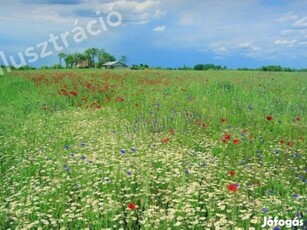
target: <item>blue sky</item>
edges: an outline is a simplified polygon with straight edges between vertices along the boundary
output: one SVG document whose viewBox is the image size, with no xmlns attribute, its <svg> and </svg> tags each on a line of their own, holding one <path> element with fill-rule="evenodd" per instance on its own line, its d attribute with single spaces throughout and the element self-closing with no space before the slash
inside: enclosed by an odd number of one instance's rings
<svg viewBox="0 0 307 230">
<path fill-rule="evenodd" d="M 145 63 L 151 66 L 176 67 L 185 65 L 192 66 L 199 63 L 214 63 L 232 68 L 243 67 L 259 67 L 263 65 L 279 65 L 296 68 L 307 68 L 307 0 L 159 0 L 47 0 L 2 0 L 0 11 L 0 52 L 3 51 L 8 60 L 10 55 L 17 57 L 18 52 L 24 52 L 26 48 L 35 46 L 42 41 L 48 40 L 50 34 L 59 35 L 73 29 L 76 24 L 85 28 L 89 21 L 98 19 L 95 11 L 100 11 L 104 19 L 111 10 L 119 12 L 122 16 L 122 24 L 115 28 L 108 26 L 107 30 L 97 36 L 90 36 L 79 44 L 70 39 L 68 48 L 61 50 L 66 53 L 82 51 L 87 48 L 95 47 L 102 48 L 118 57 L 125 54 L 128 58 L 128 64 L 136 64 Z M 58 63 L 57 51 L 53 49 L 53 54 L 45 58 L 41 58 L 35 62 L 30 64 L 34 66 L 49 65 Z M 0 57 L 0 63 L 4 62 Z"/>
</svg>

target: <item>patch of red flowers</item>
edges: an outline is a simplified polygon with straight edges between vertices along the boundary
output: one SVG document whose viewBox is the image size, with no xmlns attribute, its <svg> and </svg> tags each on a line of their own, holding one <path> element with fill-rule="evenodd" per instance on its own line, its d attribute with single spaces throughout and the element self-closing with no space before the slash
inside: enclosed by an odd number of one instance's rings
<svg viewBox="0 0 307 230">
<path fill-rule="evenodd" d="M 220 122 L 221 121 L 223 123 L 227 122 L 227 119 L 225 118 L 221 118 Z"/>
<path fill-rule="evenodd" d="M 240 139 L 234 139 L 233 142 L 235 144 L 239 144 L 240 143 Z"/>
<path fill-rule="evenodd" d="M 169 143 L 170 138 L 169 140 L 169 138 L 164 138 L 160 141 L 165 144 L 168 143 Z"/>
<path fill-rule="evenodd" d="M 71 96 L 76 97 L 78 96 L 78 93 L 75 91 L 71 91 L 70 94 Z"/>
<path fill-rule="evenodd" d="M 273 118 L 273 116 L 272 115 L 268 115 L 266 118 L 267 121 L 271 121 Z"/>
<path fill-rule="evenodd" d="M 229 173 L 230 176 L 234 176 L 235 175 L 235 171 L 233 170 L 232 169 Z"/>
<path fill-rule="evenodd" d="M 221 138 L 222 143 L 223 142 L 224 143 L 228 142 L 231 138 L 231 134 L 227 133 Z"/>
<path fill-rule="evenodd" d="M 280 140 L 280 144 L 282 145 L 286 143 L 285 142 L 284 140 Z"/>
<path fill-rule="evenodd" d="M 172 129 L 168 132 L 172 135 L 176 134 L 175 133 L 174 129 Z"/>
<path fill-rule="evenodd" d="M 133 203 L 129 203 L 128 206 L 129 209 L 132 210 L 136 209 L 136 205 Z"/>
<path fill-rule="evenodd" d="M 228 191 L 233 192 L 234 192 L 234 193 L 238 191 L 238 185 L 233 183 L 231 183 L 227 185 L 227 187 Z"/>
</svg>

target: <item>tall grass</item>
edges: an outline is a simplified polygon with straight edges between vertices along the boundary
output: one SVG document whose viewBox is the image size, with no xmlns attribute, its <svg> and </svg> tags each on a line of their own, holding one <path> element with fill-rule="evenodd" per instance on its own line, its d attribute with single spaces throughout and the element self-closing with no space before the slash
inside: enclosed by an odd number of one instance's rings
<svg viewBox="0 0 307 230">
<path fill-rule="evenodd" d="M 0 158 L 1 162 L 0 225 L 2 229 L 204 229 L 261 229 L 264 216 L 277 216 L 281 219 L 293 219 L 297 216 L 306 216 L 306 197 L 307 79 L 304 73 L 279 73 L 216 71 L 197 72 L 189 71 L 63 71 L 15 72 L 0 78 Z"/>
</svg>

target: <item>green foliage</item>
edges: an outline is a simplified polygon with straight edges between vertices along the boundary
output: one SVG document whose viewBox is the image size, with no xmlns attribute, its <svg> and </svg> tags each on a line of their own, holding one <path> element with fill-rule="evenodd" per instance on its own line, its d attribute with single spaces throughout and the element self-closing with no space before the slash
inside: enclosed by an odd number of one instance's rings
<svg viewBox="0 0 307 230">
<path fill-rule="evenodd" d="M 15 71 L 0 78 L 0 174 L 0 229 L 196 229 L 260 229 L 264 217 L 277 216 L 281 219 L 292 219 L 300 213 L 306 217 L 306 130 L 307 98 L 305 73 L 224 71 L 138 71 L 61 70 L 57 71 Z M 227 142 L 220 140 L 227 134 L 232 134 Z M 237 191 L 228 191 L 228 184 L 234 185 Z M 236 139 L 240 140 L 240 144 L 233 144 Z M 272 114 L 272 120 L 265 119 Z"/>
</svg>

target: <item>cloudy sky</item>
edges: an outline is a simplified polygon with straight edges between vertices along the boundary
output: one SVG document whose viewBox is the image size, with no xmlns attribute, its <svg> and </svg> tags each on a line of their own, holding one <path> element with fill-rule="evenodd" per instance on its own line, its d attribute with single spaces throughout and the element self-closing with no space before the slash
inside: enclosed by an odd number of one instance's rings
<svg viewBox="0 0 307 230">
<path fill-rule="evenodd" d="M 18 62 L 18 52 L 25 53 L 26 48 L 35 47 L 34 52 L 40 52 L 36 45 L 49 39 L 51 34 L 58 37 L 68 31 L 73 36 L 72 30 L 77 26 L 86 27 L 90 21 L 97 20 L 99 17 L 105 21 L 107 29 L 98 35 L 88 35 L 82 42 L 76 43 L 72 37 L 68 40 L 69 46 L 60 52 L 77 52 L 92 47 L 102 48 L 118 57 L 126 54 L 129 64 L 136 64 L 145 63 L 151 66 L 176 67 L 185 65 L 192 66 L 198 63 L 214 63 L 232 68 L 243 67 L 256 67 L 273 64 L 298 68 L 307 68 L 307 0 L 112 0 L 2 0 L 0 8 L 0 49 L 10 61 L 9 56 L 13 55 Z M 57 53 L 53 46 L 48 45 L 53 54 L 29 64 L 36 66 L 54 64 L 58 62 Z M 110 11 L 118 11 L 122 17 L 122 24 L 117 27 L 110 26 L 107 21 L 107 16 Z M 100 23 L 96 23 L 92 29 L 98 31 Z M 111 21 L 114 22 L 119 18 L 111 17 Z M 102 12 L 97 16 L 96 11 Z M 0 64 L 4 59 L 0 57 Z M 59 46 L 63 45 L 59 40 Z"/>
</svg>

